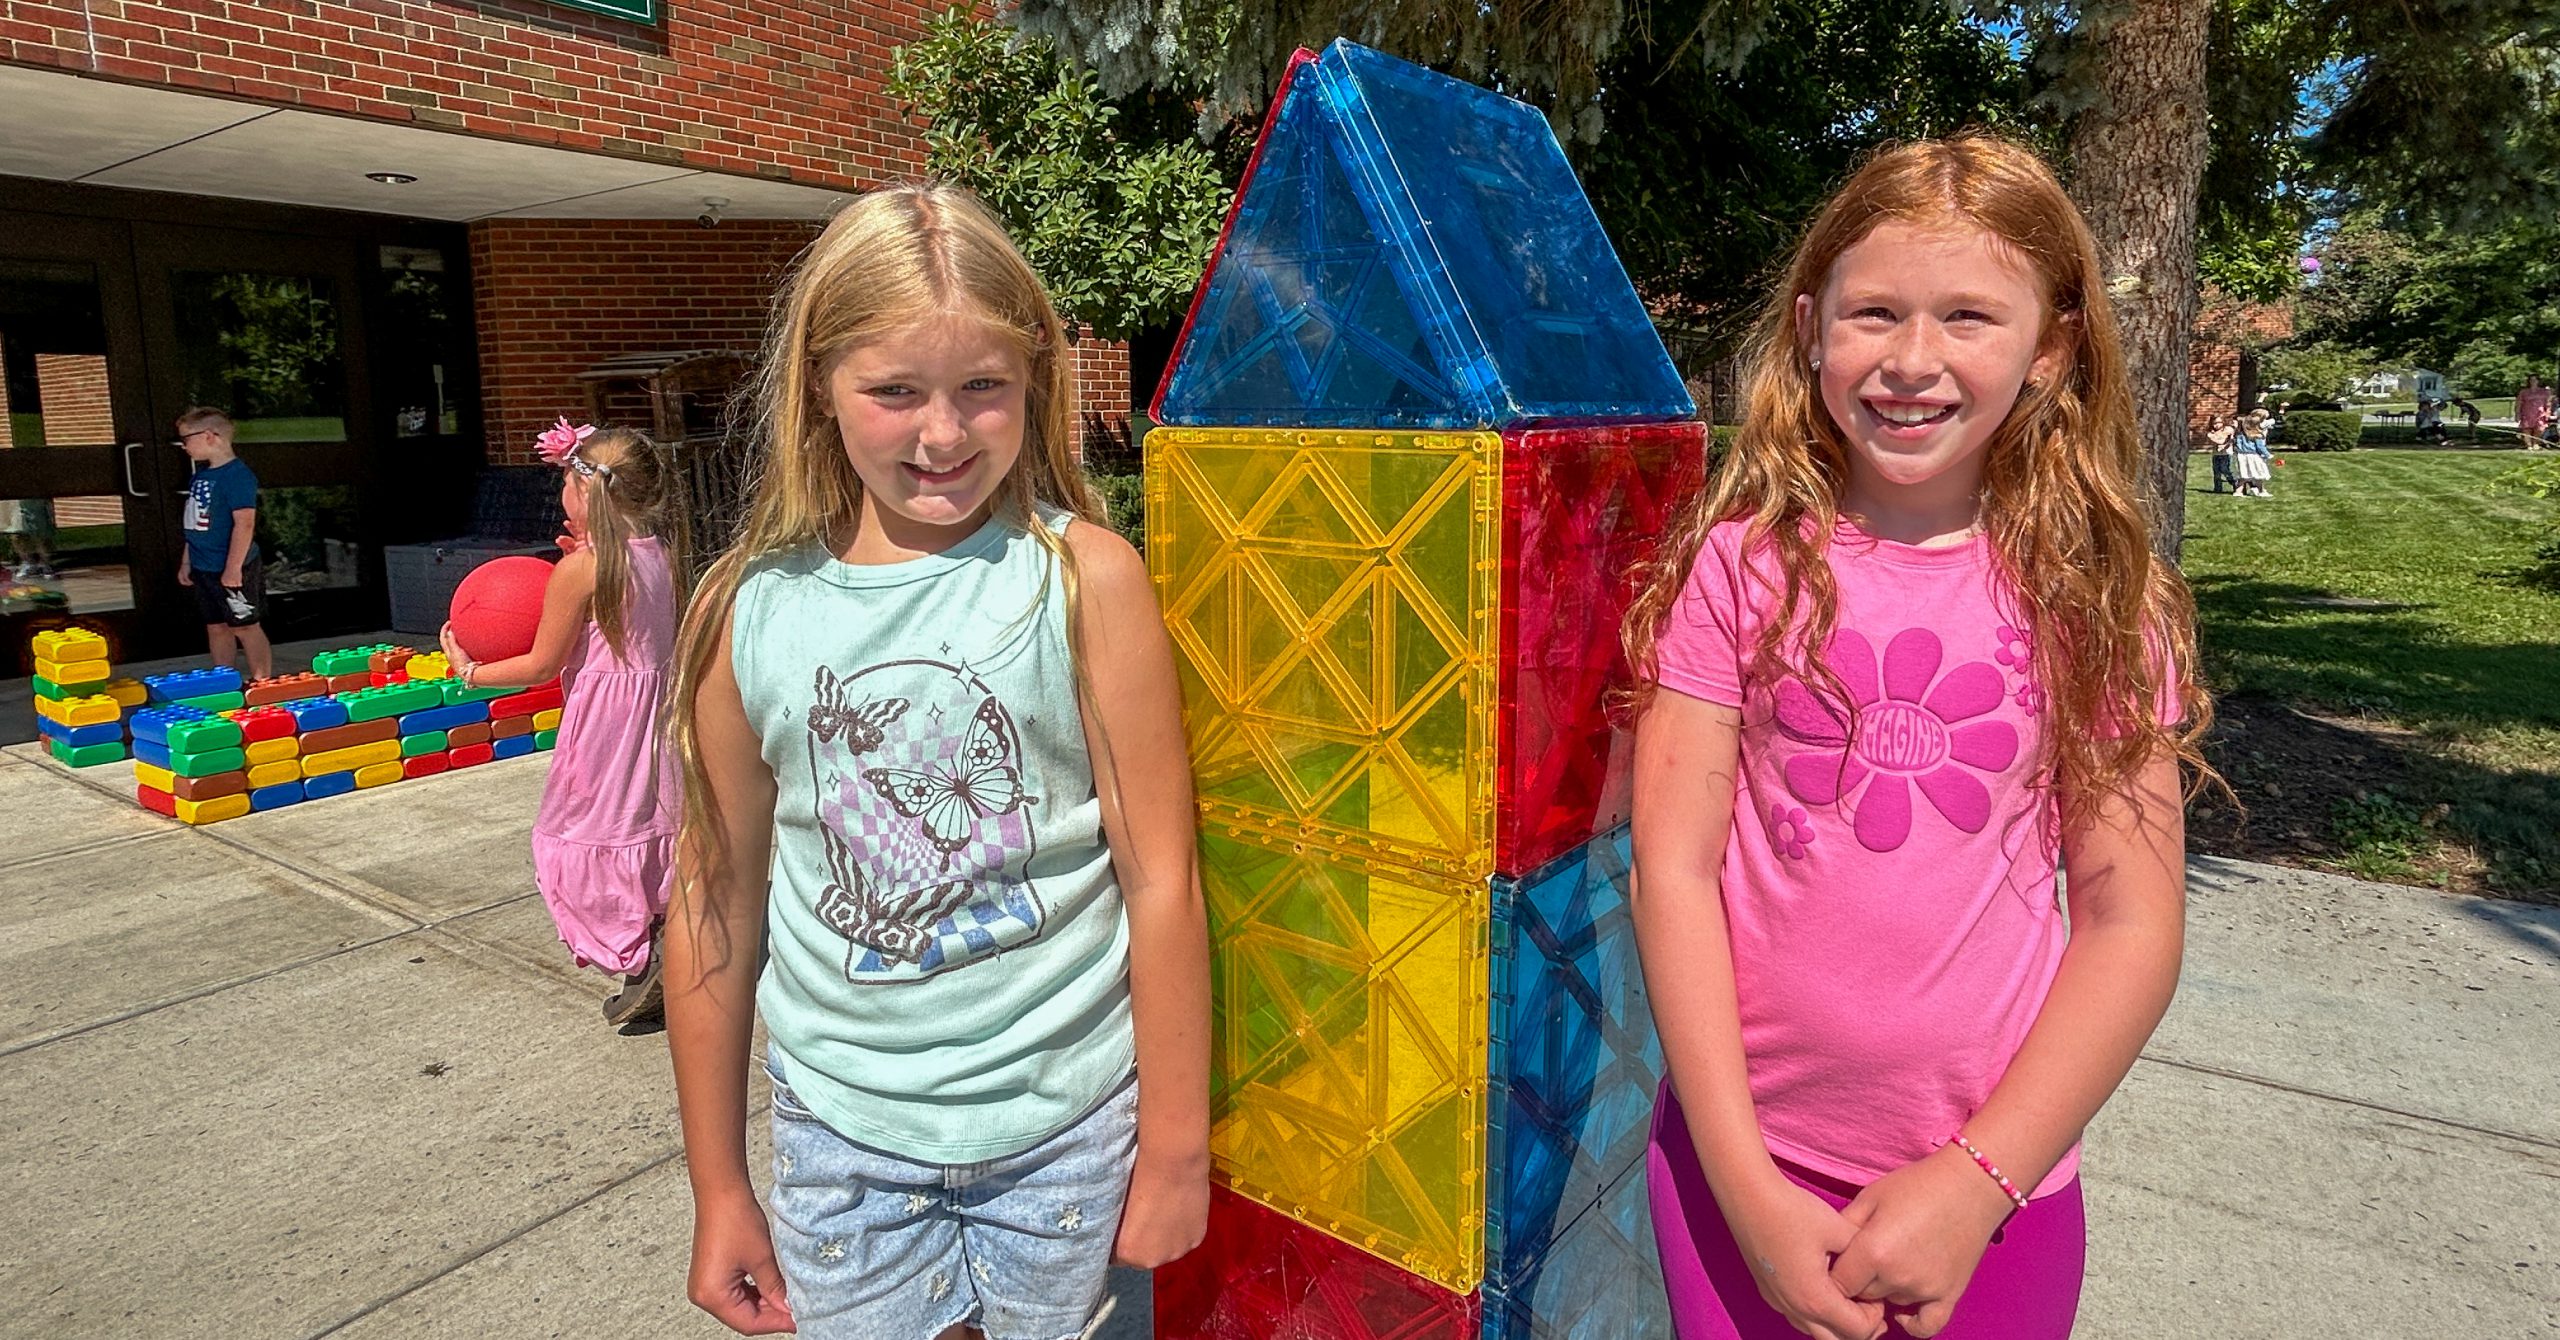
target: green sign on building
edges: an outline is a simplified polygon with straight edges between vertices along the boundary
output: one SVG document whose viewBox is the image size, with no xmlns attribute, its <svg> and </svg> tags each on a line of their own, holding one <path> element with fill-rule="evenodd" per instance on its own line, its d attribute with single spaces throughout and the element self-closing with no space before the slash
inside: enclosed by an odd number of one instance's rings
<svg viewBox="0 0 2560 1340">
<path fill-rule="evenodd" d="M 569 7 L 647 25 L 657 25 L 661 16 L 659 0 L 553 0 L 553 2 Z"/>
</svg>

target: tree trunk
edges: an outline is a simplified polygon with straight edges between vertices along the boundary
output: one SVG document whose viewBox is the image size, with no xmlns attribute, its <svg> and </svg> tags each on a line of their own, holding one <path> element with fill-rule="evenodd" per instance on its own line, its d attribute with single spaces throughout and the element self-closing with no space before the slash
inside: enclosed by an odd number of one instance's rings
<svg viewBox="0 0 2560 1340">
<path fill-rule="evenodd" d="M 2076 125 L 2071 141 L 2072 195 L 2093 227 L 2125 345 L 2144 447 L 2143 482 L 2155 550 L 2175 563 L 2183 534 L 2190 343 L 2198 305 L 2197 256 L 2198 191 L 2209 148 L 2205 67 L 2210 0 L 2118 0 L 2095 44 L 2099 101 Z"/>
</svg>

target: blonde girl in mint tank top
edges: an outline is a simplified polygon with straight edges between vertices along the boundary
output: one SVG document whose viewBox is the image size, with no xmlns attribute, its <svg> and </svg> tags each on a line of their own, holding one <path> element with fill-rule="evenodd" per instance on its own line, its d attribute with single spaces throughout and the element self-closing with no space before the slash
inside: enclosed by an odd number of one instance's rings
<svg viewBox="0 0 2560 1340">
<path fill-rule="evenodd" d="M 1141 558 L 1108 528 L 1071 452 L 1073 381 L 1061 318 L 1000 225 L 966 192 L 927 186 L 874 191 L 842 211 L 797 263 L 780 296 L 755 395 L 762 464 L 742 538 L 706 575 L 680 635 L 674 729 L 688 789 L 678 893 L 664 934 L 666 1014 L 696 1208 L 692 1301 L 738 1332 L 891 1340 L 1079 1336 L 1100 1314 L 1109 1264 L 1160 1265 L 1202 1240 L 1208 1204 L 1208 986 L 1206 920 L 1194 864 L 1193 801 L 1171 647 Z M 770 1225 L 745 1168 L 748 1065 L 761 1062 L 772 1084 L 773 1182 Z M 749 1034 L 761 1012 L 771 1044 L 752 1057 Z"/>
</svg>

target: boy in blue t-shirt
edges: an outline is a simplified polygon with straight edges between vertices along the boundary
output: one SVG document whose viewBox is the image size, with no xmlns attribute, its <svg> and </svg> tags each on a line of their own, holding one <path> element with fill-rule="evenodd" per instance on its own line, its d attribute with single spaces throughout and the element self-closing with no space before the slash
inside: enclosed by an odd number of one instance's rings
<svg viewBox="0 0 2560 1340">
<path fill-rule="evenodd" d="M 272 650 L 261 624 L 264 603 L 263 570 L 253 536 L 259 488 L 255 475 L 234 454 L 232 420 L 220 410 L 200 407 L 186 411 L 177 418 L 178 444 L 199 468 L 191 479 L 181 522 L 185 550 L 178 569 L 178 583 L 191 588 L 206 624 L 210 656 L 216 667 L 232 666 L 235 653 L 245 653 L 247 677 L 258 680 L 272 675 Z"/>
</svg>

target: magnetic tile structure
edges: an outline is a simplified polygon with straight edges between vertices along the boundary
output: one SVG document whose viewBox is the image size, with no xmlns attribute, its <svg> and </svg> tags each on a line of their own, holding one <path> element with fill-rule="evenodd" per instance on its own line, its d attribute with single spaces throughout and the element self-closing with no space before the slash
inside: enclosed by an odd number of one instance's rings
<svg viewBox="0 0 2560 1340">
<path fill-rule="evenodd" d="M 1173 356 L 1147 439 L 1147 556 L 1174 643 L 1201 812 L 1201 869 L 1212 936 L 1214 1208 L 1208 1244 L 1157 1275 L 1160 1336 L 1526 1338 L 1660 1332 L 1660 1287 L 1623 1288 L 1626 1254 L 1643 1253 L 1642 1157 L 1660 1062 L 1628 913 L 1628 741 L 1609 709 L 1627 680 L 1617 632 L 1643 569 L 1703 474 L 1707 433 L 1539 112 L 1346 42 L 1294 59 Z"/>
</svg>

